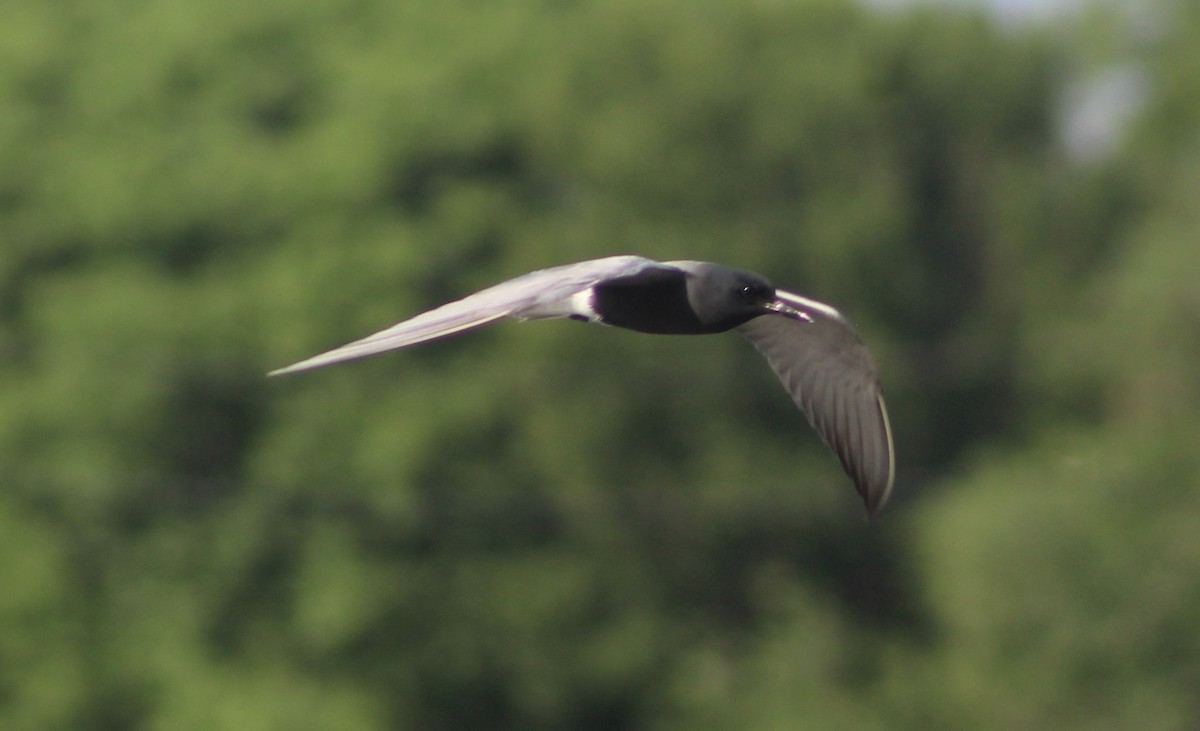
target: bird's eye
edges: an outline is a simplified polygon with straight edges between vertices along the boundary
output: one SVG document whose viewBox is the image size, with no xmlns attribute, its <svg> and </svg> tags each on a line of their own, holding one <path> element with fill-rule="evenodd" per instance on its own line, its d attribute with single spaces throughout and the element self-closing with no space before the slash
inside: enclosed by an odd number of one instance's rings
<svg viewBox="0 0 1200 731">
<path fill-rule="evenodd" d="M 767 296 L 768 292 L 767 288 L 760 284 L 751 283 L 742 286 L 739 292 L 740 296 L 746 300 L 755 300 L 763 298 Z"/>
</svg>

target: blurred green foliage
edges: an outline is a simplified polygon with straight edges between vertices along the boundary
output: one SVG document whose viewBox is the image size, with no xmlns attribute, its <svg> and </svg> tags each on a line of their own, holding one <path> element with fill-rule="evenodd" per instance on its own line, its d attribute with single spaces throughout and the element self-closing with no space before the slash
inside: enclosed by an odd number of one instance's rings
<svg viewBox="0 0 1200 731">
<path fill-rule="evenodd" d="M 1187 4 L 1157 6 L 1157 20 L 1130 37 L 1104 9 L 1040 26 L 995 28 L 982 14 L 943 7 L 873 10 L 843 2 L 398 2 L 338 0 L 266 3 L 65 0 L 4 6 L 0 49 L 0 726 L 16 729 L 407 729 L 1194 728 L 1200 721 L 1200 252 L 1199 15 Z M 620 252 L 738 264 L 843 308 L 874 347 L 893 414 L 901 474 L 892 510 L 869 526 L 848 483 L 756 354 L 736 337 L 661 339 L 561 322 L 504 326 L 399 354 L 271 382 L 262 373 L 475 289 L 535 268 Z M 1082 162 L 1063 151 L 1059 105 L 1067 85 L 1110 62 L 1137 63 L 1147 99 L 1111 153 Z"/>
</svg>

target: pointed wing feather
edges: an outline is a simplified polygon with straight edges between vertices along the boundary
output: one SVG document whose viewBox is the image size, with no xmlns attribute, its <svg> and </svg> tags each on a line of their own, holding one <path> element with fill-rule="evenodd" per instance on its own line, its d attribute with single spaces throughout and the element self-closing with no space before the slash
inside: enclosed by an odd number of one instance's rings
<svg viewBox="0 0 1200 731">
<path fill-rule="evenodd" d="M 485 325 L 505 317 L 528 319 L 547 317 L 563 317 L 570 314 L 571 297 L 608 278 L 632 275 L 647 269 L 666 266 L 652 260 L 634 256 L 615 256 L 536 271 L 502 283 L 426 312 L 359 340 L 269 373 L 273 376 L 307 370 L 414 345 Z"/>
<path fill-rule="evenodd" d="M 888 499 L 894 480 L 894 455 L 891 430 L 874 363 L 865 345 L 845 318 L 833 307 L 777 289 L 777 298 L 811 317 L 811 322 L 775 314 L 758 317 L 737 328 L 764 356 L 815 429 L 838 456 L 847 473 L 853 478 L 870 515 L 874 516 Z"/>
</svg>

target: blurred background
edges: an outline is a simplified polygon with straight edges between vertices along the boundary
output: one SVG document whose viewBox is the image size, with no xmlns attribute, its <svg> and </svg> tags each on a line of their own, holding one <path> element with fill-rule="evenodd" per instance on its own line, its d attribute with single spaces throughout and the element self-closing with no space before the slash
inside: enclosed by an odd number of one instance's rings
<svg viewBox="0 0 1200 731">
<path fill-rule="evenodd" d="M 1194 3 L 725 1 L 209 0 L 6 2 L 0 42 L 0 722 L 10 729 L 1200 729 L 1200 8 Z M 890 509 L 869 524 L 851 484 L 753 349 L 737 337 L 657 338 L 563 321 L 504 325 L 401 353 L 277 380 L 264 373 L 529 269 L 618 253 L 711 260 L 750 269 L 845 310 L 875 351 L 894 422 L 899 477 Z"/>
</svg>

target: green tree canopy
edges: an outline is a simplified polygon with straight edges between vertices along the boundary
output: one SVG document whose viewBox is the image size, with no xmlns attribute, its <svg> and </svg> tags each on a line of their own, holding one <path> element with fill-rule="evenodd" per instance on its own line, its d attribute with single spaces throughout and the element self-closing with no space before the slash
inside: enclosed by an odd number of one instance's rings
<svg viewBox="0 0 1200 731">
<path fill-rule="evenodd" d="M 6 7 L 0 33 L 0 451 L 0 723 L 32 729 L 451 728 L 540 729 L 1073 728 L 1185 729 L 1197 725 L 1200 417 L 1196 212 L 1198 15 L 1164 3 L 1158 33 L 1123 42 L 1107 9 L 1034 27 L 999 27 L 970 8 L 876 9 L 850 3 L 507 2 L 62 2 Z M 754 351 L 736 338 L 654 338 L 562 322 L 510 325 L 326 371 L 268 382 L 266 371 L 532 268 L 616 253 L 715 260 L 764 272 L 779 284 L 834 303 L 852 318 L 880 361 L 899 449 L 897 500 L 883 519 L 867 525 L 846 479 Z M 1137 64 L 1146 101 L 1109 157 L 1072 159 L 1059 128 L 1063 92 L 1099 62 Z"/>
</svg>

